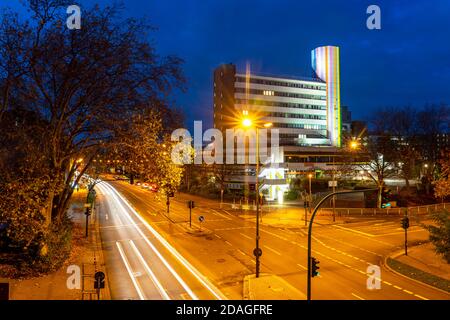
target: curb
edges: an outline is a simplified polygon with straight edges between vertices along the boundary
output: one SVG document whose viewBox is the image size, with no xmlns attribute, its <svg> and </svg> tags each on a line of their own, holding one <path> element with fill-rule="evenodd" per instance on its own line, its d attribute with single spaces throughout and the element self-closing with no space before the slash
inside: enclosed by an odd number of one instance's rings
<svg viewBox="0 0 450 320">
<path fill-rule="evenodd" d="M 95 211 L 96 216 L 95 227 L 95 234 L 96 245 L 98 245 L 100 249 L 99 251 L 98 249 L 99 264 L 105 272 L 106 274 L 105 289 L 103 293 L 102 295 L 101 293 L 101 300 L 111 300 L 111 290 L 110 286 L 109 277 L 106 269 L 106 265 L 103 252 L 103 243 L 100 231 L 100 212 L 97 208 L 99 208 L 98 203 L 96 203 L 96 212 Z"/>
<path fill-rule="evenodd" d="M 393 269 L 388 265 L 387 260 L 389 258 L 394 259 L 402 255 L 402 251 L 400 251 L 384 257 L 383 260 L 383 264 L 386 269 L 391 272 L 403 277 L 416 283 L 427 287 L 432 289 L 437 290 L 446 294 L 449 295 L 450 293 L 446 291 L 428 284 L 424 282 L 417 280 L 401 273 Z"/>
</svg>

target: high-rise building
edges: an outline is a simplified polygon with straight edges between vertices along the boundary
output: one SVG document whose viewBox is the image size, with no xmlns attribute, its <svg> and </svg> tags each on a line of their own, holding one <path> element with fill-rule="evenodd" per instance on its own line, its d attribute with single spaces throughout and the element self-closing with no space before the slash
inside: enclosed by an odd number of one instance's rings
<svg viewBox="0 0 450 320">
<path fill-rule="evenodd" d="M 340 99 L 340 68 L 339 47 L 331 46 L 323 46 L 312 50 L 312 67 L 316 75 L 327 84 L 326 92 L 327 118 L 327 126 L 331 143 L 334 146 L 340 147 L 341 143 L 341 122 Z"/>
<path fill-rule="evenodd" d="M 218 67 L 214 72 L 214 127 L 224 132 L 228 128 L 236 127 L 244 111 L 264 122 L 271 122 L 274 128 L 279 129 L 280 145 L 317 146 L 330 145 L 327 129 L 326 93 L 327 87 L 325 82 L 316 78 L 305 78 L 267 75 L 244 72 L 237 72 L 234 64 L 225 64 Z"/>
</svg>

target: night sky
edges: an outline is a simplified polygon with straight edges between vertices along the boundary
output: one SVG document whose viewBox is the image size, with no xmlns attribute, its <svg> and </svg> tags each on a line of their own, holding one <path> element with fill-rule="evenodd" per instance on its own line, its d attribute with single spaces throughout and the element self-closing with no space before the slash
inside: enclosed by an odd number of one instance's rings
<svg viewBox="0 0 450 320">
<path fill-rule="evenodd" d="M 350 107 L 354 119 L 367 119 L 377 107 L 410 105 L 420 107 L 427 103 L 450 103 L 450 0 L 416 1 L 407 0 L 371 1 L 342 0 L 326 1 L 209 0 L 198 1 L 180 0 L 125 0 L 127 16 L 147 16 L 158 29 L 152 36 L 161 55 L 175 54 L 185 60 L 184 70 L 188 81 L 188 92 L 175 95 L 177 105 L 186 110 L 187 126 L 192 128 L 194 120 L 204 120 L 204 128 L 212 126 L 212 73 L 214 68 L 222 63 L 234 63 L 244 71 L 246 61 L 250 62 L 253 71 L 296 76 L 311 76 L 310 52 L 313 48 L 323 45 L 335 45 L 341 48 L 341 103 Z M 382 30 L 368 30 L 366 26 L 366 8 L 372 4 L 380 5 Z M 0 7 L 6 4 L 14 8 L 20 8 L 19 0 L 0 0 Z M 103 4 L 111 1 L 102 0 L 96 2 Z M 91 5 L 94 1 L 80 1 Z"/>
</svg>

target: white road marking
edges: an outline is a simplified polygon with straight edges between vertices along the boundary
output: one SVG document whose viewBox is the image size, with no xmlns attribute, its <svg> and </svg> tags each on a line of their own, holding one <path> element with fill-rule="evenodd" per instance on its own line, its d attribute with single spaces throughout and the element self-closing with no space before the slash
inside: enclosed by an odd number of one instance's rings
<svg viewBox="0 0 450 320">
<path fill-rule="evenodd" d="M 409 294 L 413 295 L 413 292 L 409 291 L 405 289 L 403 289 L 403 291 Z"/>
<path fill-rule="evenodd" d="M 242 234 L 242 236 L 251 240 L 253 240 L 253 238 L 250 238 L 252 237 L 245 235 L 247 234 L 240 233 L 241 236 Z"/>
<path fill-rule="evenodd" d="M 413 295 L 423 300 L 430 300 L 426 298 L 417 294 L 415 294 Z"/>
<path fill-rule="evenodd" d="M 178 275 L 172 267 L 156 248 L 148 239 L 139 227 L 135 225 L 135 228 L 149 246 L 158 257 L 163 263 L 169 271 L 177 280 L 180 284 L 191 297 L 193 299 L 198 301 L 198 298 L 187 285 L 183 279 Z M 105 186 L 108 187 L 112 190 L 112 195 L 116 200 L 118 204 L 122 209 L 123 212 L 130 222 L 136 224 L 120 202 L 117 197 L 120 197 L 123 201 L 147 228 L 152 232 L 155 237 L 161 237 L 154 229 L 149 226 L 143 218 L 139 215 L 137 213 L 119 193 L 113 188 L 108 185 Z M 162 240 L 158 238 L 158 239 L 165 247 L 171 251 L 169 247 Z"/>
<path fill-rule="evenodd" d="M 218 215 L 226 219 L 227 220 L 232 220 L 231 218 L 225 215 L 220 213 L 217 211 L 213 209 L 209 209 L 214 213 L 212 214 Z"/>
<path fill-rule="evenodd" d="M 359 299 L 360 300 L 365 300 L 365 299 L 353 293 L 351 293 L 352 295 L 353 296 Z"/>
<path fill-rule="evenodd" d="M 300 264 L 298 264 L 296 265 L 302 268 L 302 269 L 307 270 L 307 268 Z"/>
<path fill-rule="evenodd" d="M 288 241 L 288 239 L 284 237 L 278 235 L 274 233 L 267 231 L 263 229 L 260 229 L 260 231 L 264 232 L 271 235 L 283 240 Z"/>
<path fill-rule="evenodd" d="M 265 245 L 264 246 L 265 248 L 275 253 L 276 254 L 281 256 L 281 253 L 280 253 L 274 249 L 272 249 L 272 248 Z"/>
<path fill-rule="evenodd" d="M 146 270 L 147 273 L 150 277 L 153 283 L 154 283 L 158 290 L 162 298 L 166 300 L 170 300 L 170 298 L 162 285 L 148 265 L 143 257 L 137 248 L 132 240 L 128 240 L 131 246 L 140 260 Z"/>
<path fill-rule="evenodd" d="M 128 261 L 119 242 L 116 242 L 117 247 L 120 255 L 124 263 L 129 275 L 136 290 L 141 300 L 146 300 L 145 296 L 144 295 L 141 290 L 141 289 L 136 280 L 134 276 Z"/>
</svg>

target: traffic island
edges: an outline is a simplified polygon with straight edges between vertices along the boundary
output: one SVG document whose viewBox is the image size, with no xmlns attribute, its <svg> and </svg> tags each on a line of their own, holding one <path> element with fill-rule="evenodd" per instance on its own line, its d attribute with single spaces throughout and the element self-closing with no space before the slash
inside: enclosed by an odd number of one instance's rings
<svg viewBox="0 0 450 320">
<path fill-rule="evenodd" d="M 212 231 L 206 228 L 202 227 L 201 228 L 195 225 L 189 226 L 189 223 L 184 223 L 180 225 L 183 230 L 187 233 L 193 236 L 199 237 L 208 236 L 212 235 L 213 233 Z"/>
<path fill-rule="evenodd" d="M 426 243 L 409 248 L 407 257 L 403 251 L 393 254 L 386 259 L 385 264 L 390 270 L 414 280 L 441 290 L 450 293 L 450 265 L 445 262 L 441 257 L 436 255 L 433 249 L 433 245 L 430 243 Z"/>
<path fill-rule="evenodd" d="M 246 300 L 306 300 L 306 295 L 280 277 L 275 275 L 267 274 L 260 274 L 260 278 L 256 278 L 255 275 L 249 275 L 244 277 L 243 292 L 243 299 Z"/>
</svg>

